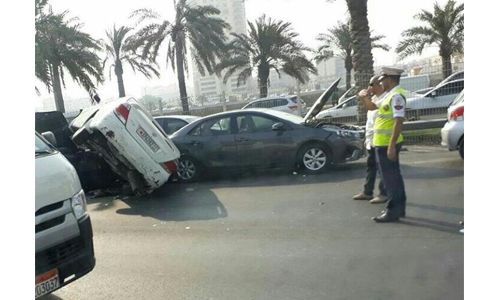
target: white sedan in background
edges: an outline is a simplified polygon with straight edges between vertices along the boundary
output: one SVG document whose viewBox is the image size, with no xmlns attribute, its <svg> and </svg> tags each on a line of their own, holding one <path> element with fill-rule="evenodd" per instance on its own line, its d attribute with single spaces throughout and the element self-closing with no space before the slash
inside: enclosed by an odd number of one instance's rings
<svg viewBox="0 0 500 300">
<path fill-rule="evenodd" d="M 410 110 L 417 110 L 439 108 L 447 108 L 450 104 L 458 95 L 464 88 L 464 79 L 459 79 L 444 83 L 439 85 L 422 95 L 415 94 L 411 95 L 407 95 L 407 99 L 406 108 Z"/>
<path fill-rule="evenodd" d="M 356 94 L 357 88 L 354 86 L 348 90 L 339 98 L 338 102 L 339 104 L 329 109 L 323 110 L 316 115 L 316 119 L 334 118 L 349 117 L 354 117 L 358 115 L 357 104 L 357 99 Z"/>
</svg>

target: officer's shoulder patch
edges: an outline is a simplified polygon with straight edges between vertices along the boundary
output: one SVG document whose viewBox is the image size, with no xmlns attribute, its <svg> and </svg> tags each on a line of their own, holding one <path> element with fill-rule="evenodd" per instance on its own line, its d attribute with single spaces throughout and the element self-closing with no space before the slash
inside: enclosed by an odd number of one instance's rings
<svg viewBox="0 0 500 300">
<path fill-rule="evenodd" d="M 406 102 L 404 97 L 400 94 L 395 94 L 392 99 L 394 108 L 397 110 L 400 110 L 404 108 L 405 102 Z"/>
</svg>

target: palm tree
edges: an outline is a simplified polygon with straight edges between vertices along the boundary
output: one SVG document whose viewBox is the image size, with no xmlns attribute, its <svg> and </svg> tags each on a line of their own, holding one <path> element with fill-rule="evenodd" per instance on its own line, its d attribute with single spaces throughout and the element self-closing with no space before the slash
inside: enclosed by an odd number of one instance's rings
<svg viewBox="0 0 500 300">
<path fill-rule="evenodd" d="M 107 41 L 104 45 L 104 48 L 106 53 L 106 57 L 103 62 L 103 68 L 105 68 L 108 59 L 112 61 L 110 68 L 110 73 L 112 68 L 117 78 L 119 97 L 124 97 L 126 94 L 123 79 L 123 64 L 127 62 L 134 72 L 137 70 L 149 79 L 151 79 L 153 74 L 159 77 L 160 73 L 155 69 L 156 63 L 153 61 L 145 61 L 136 53 L 131 45 L 131 36 L 127 37 L 127 34 L 133 29 L 128 27 L 122 26 L 117 29 L 115 25 L 111 31 L 106 31 Z"/>
<path fill-rule="evenodd" d="M 280 72 L 283 72 L 298 80 L 299 82 L 304 83 L 309 79 L 308 72 L 315 74 L 318 72 L 311 61 L 306 58 L 304 51 L 311 51 L 295 38 L 299 35 L 293 31 L 290 22 L 276 21 L 263 15 L 254 22 L 255 24 L 248 22 L 249 30 L 248 35 L 242 34 L 231 33 L 233 39 L 228 45 L 225 57 L 217 67 L 217 73 L 220 74 L 224 69 L 226 72 L 222 81 L 226 82 L 234 73 L 238 72 L 237 86 L 239 85 L 252 75 L 252 70 L 257 69 L 260 97 L 267 97 L 270 70 L 274 68 L 280 77 Z"/>
<path fill-rule="evenodd" d="M 372 42 L 367 15 L 367 0 L 346 0 L 350 18 L 350 26 L 353 43 L 352 44 L 353 52 L 352 57 L 355 81 L 358 87 L 366 87 L 374 73 L 373 67 Z M 360 116 L 364 116 L 363 112 Z M 362 104 L 359 105 L 363 108 Z"/>
<path fill-rule="evenodd" d="M 351 88 L 351 72 L 353 68 L 352 55 L 353 57 L 353 39 L 350 27 L 350 21 L 345 22 L 339 21 L 337 26 L 330 29 L 328 29 L 328 33 L 322 33 L 315 39 L 323 43 L 318 47 L 315 58 L 317 62 L 332 58 L 335 56 L 342 58 L 346 72 L 346 89 Z M 387 51 L 391 48 L 386 44 L 380 44 L 379 41 L 386 37 L 382 35 L 371 37 L 371 48 L 379 48 Z"/>
<path fill-rule="evenodd" d="M 62 87 L 65 87 L 64 75 L 67 71 L 72 79 L 80 85 L 88 92 L 91 97 L 91 102 L 96 92 L 96 87 L 92 80 L 92 76 L 99 84 L 104 82 L 99 58 L 96 52 L 100 50 L 99 43 L 86 33 L 81 31 L 83 24 L 79 23 L 73 23 L 79 18 L 73 18 L 69 20 L 65 20 L 68 11 L 58 14 L 54 14 L 51 9 L 46 13 L 43 11 L 48 1 L 44 0 L 35 0 L 35 26 L 36 30 L 35 39 L 35 76 L 39 79 L 47 86 L 48 90 L 53 92 L 57 110 L 65 113 L 64 100 L 62 94 Z"/>
<path fill-rule="evenodd" d="M 41 81 L 47 88 L 50 93 L 52 88 L 50 75 L 50 71 L 49 66 L 44 58 L 44 54 L 48 51 L 43 47 L 45 46 L 40 40 L 40 35 L 37 33 L 41 32 L 48 31 L 52 24 L 59 22 L 59 18 L 50 11 L 48 13 L 44 13 L 44 9 L 46 6 L 48 0 L 35 0 L 35 27 L 36 31 L 35 40 L 35 77 Z M 39 96 L 40 94 L 39 90 L 35 85 L 35 90 Z"/>
<path fill-rule="evenodd" d="M 414 54 L 421 54 L 424 48 L 429 45 L 437 44 L 439 47 L 439 54 L 443 60 L 442 69 L 443 79 L 452 74 L 451 56 L 455 54 L 463 54 L 464 50 L 464 3 L 457 5 L 455 1 L 449 0 L 442 9 L 436 2 L 434 5 L 434 13 L 424 10 L 414 16 L 414 18 L 427 24 L 424 26 L 413 27 L 402 32 L 403 40 L 399 42 L 396 51 L 399 55 L 399 60 Z"/>
<path fill-rule="evenodd" d="M 353 40 L 352 47 L 352 58 L 355 81 L 357 88 L 366 87 L 374 73 L 373 66 L 374 63 L 373 58 L 369 24 L 367 16 L 367 0 L 346 0 L 347 5 L 350 18 L 350 23 L 351 35 Z M 358 102 L 358 123 L 363 125 L 366 121 L 366 110 L 361 102 Z M 332 2 L 336 0 L 325 0 L 328 2 Z"/>
<path fill-rule="evenodd" d="M 187 0 L 174 0 L 175 19 L 172 23 L 167 20 L 162 20 L 159 14 L 149 9 L 140 9 L 133 12 L 130 17 L 138 17 L 137 25 L 146 20 L 152 21 L 134 34 L 134 47 L 142 50 L 142 57 L 156 60 L 161 45 L 167 40 L 167 65 L 170 61 L 173 70 L 177 72 L 177 76 L 182 106 L 184 113 L 188 114 L 189 110 L 184 71 L 188 72 L 187 58 L 188 42 L 192 45 L 190 50 L 193 60 L 201 75 L 205 75 L 205 69 L 212 75 L 218 58 L 224 55 L 222 51 L 226 38 L 224 30 L 230 30 L 229 24 L 217 17 L 221 11 L 212 6 L 193 6 L 187 3 Z"/>
</svg>

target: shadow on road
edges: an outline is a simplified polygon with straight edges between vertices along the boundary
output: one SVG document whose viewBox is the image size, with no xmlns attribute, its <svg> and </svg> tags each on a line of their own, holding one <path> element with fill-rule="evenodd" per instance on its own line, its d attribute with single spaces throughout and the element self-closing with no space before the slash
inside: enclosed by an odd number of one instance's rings
<svg viewBox="0 0 500 300">
<path fill-rule="evenodd" d="M 228 214 L 224 206 L 210 189 L 201 187 L 194 189 L 182 184 L 173 185 L 168 183 L 167 185 L 157 190 L 147 198 L 125 197 L 121 200 L 130 206 L 129 208 L 122 208 L 115 211 L 119 214 L 130 215 L 140 215 L 154 218 L 161 221 L 179 221 L 208 220 L 220 218 L 226 218 Z"/>
<path fill-rule="evenodd" d="M 63 298 L 61 298 L 53 294 L 48 294 L 50 295 L 43 296 L 37 299 L 42 300 L 63 300 Z"/>
<path fill-rule="evenodd" d="M 400 220 L 401 223 L 406 225 L 430 229 L 454 234 L 459 235 L 464 235 L 460 231 L 464 226 L 457 223 L 453 223 L 435 220 L 426 218 L 408 216 Z"/>
<path fill-rule="evenodd" d="M 205 186 L 211 188 L 234 187 L 259 187 L 310 184 L 313 183 L 337 183 L 359 179 L 364 180 L 366 175 L 366 162 L 363 160 L 334 166 L 329 170 L 320 174 L 309 174 L 301 170 L 285 170 L 281 169 L 261 170 L 244 173 L 212 174 L 199 183 Z M 424 167 L 409 165 L 402 165 L 401 168 L 404 179 L 441 179 L 448 178 L 463 177 L 465 171 L 456 169 Z M 179 183 L 169 183 L 174 185 Z"/>
<path fill-rule="evenodd" d="M 463 208 L 449 207 L 445 207 L 433 205 L 423 204 L 407 203 L 407 207 L 412 207 L 432 210 L 445 213 L 453 214 L 461 216 L 464 216 L 464 210 Z"/>
<path fill-rule="evenodd" d="M 356 162 L 332 166 L 329 170 L 319 174 L 309 174 L 303 170 L 277 169 L 271 169 L 255 170 L 247 172 L 210 173 L 202 180 L 197 184 L 212 188 L 241 187 L 259 187 L 276 186 L 297 185 L 315 183 L 326 183 L 341 182 L 356 179 L 364 178 L 365 162 Z M 169 183 L 175 185 L 180 183 Z"/>
<path fill-rule="evenodd" d="M 407 165 L 401 165 L 401 171 L 404 179 L 438 179 L 460 177 L 464 177 L 464 170 L 447 169 L 439 168 L 420 167 Z"/>
</svg>

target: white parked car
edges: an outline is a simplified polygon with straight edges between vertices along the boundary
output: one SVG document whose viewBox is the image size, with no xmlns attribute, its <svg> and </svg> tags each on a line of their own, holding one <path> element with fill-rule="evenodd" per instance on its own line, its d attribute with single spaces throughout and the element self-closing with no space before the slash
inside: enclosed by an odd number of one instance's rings
<svg viewBox="0 0 500 300">
<path fill-rule="evenodd" d="M 290 96 L 280 96 L 263 98 L 255 100 L 249 103 L 242 107 L 242 109 L 257 108 L 269 108 L 290 113 L 295 115 L 299 115 L 299 109 L 297 101 L 297 95 L 292 95 Z M 306 114 L 308 110 L 305 102 L 301 98 L 302 110 L 302 117 Z"/>
<path fill-rule="evenodd" d="M 130 183 L 133 192 L 139 196 L 147 195 L 167 182 L 171 175 L 176 173 L 177 163 L 180 153 L 178 149 L 161 128 L 157 121 L 132 97 L 123 97 L 90 107 L 83 111 L 71 122 L 70 127 L 74 133 L 71 139 L 78 147 L 89 149 L 96 152 L 104 158 L 114 172 Z"/>
<path fill-rule="evenodd" d="M 407 95 L 407 99 L 406 108 L 409 109 L 416 110 L 438 108 L 447 108 L 450 104 L 464 88 L 464 79 L 455 80 L 449 81 L 439 85 L 422 95 L 415 94 L 411 95 Z"/>
<path fill-rule="evenodd" d="M 447 122 L 441 130 L 441 145 L 448 148 L 450 151 L 454 151 L 458 150 L 461 157 L 464 158 L 464 89 L 451 104 L 448 109 Z"/>
<path fill-rule="evenodd" d="M 357 106 L 357 101 L 356 92 L 357 90 L 355 85 L 348 90 L 339 98 L 338 102 L 339 104 L 329 109 L 324 110 L 320 112 L 316 115 L 316 119 L 333 118 L 350 117 L 354 117 L 358 115 Z"/>
</svg>

